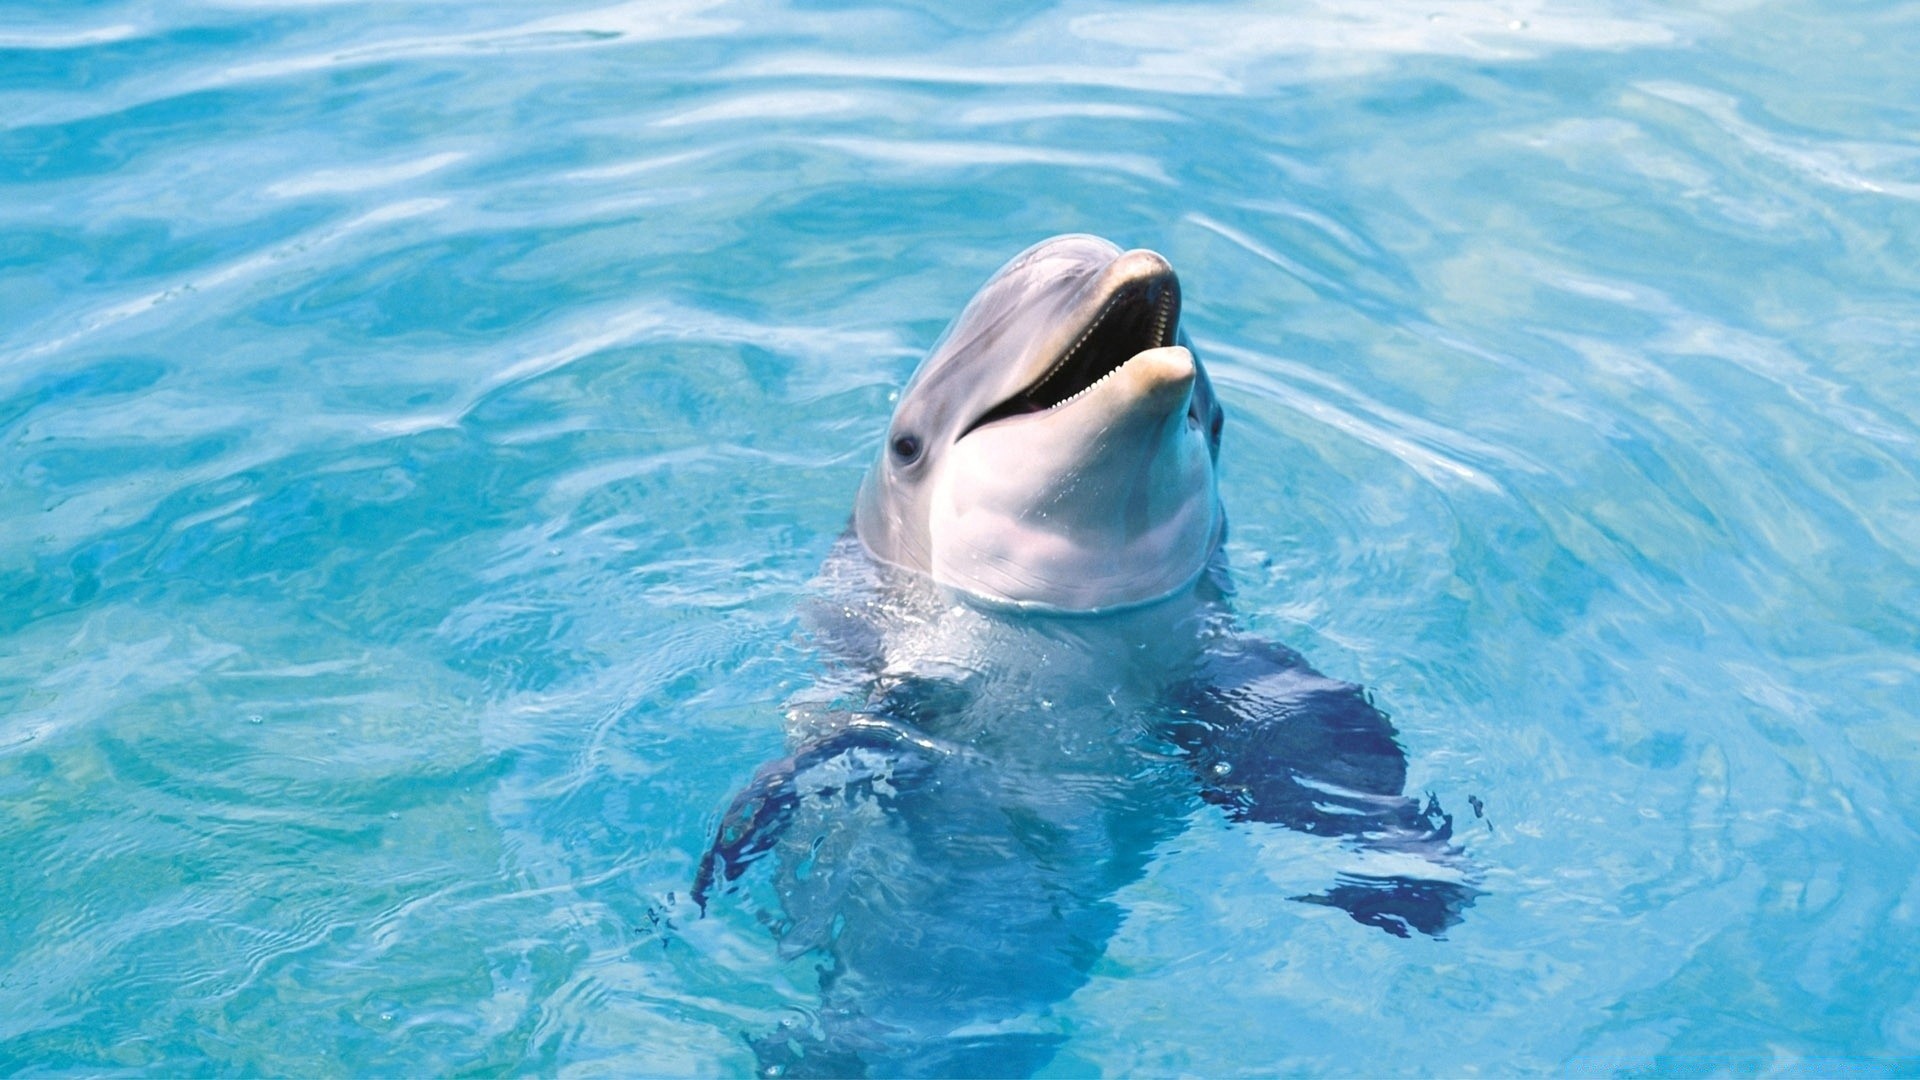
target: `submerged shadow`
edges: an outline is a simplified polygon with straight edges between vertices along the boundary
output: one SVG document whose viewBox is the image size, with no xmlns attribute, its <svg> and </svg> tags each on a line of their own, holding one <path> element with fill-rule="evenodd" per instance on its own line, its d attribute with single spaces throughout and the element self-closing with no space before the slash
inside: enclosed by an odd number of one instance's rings
<svg viewBox="0 0 1920 1080">
<path fill-rule="evenodd" d="M 747 870 L 767 859 L 771 925 L 787 958 L 818 957 L 822 1007 L 803 1023 L 749 1038 L 763 1071 L 772 1075 L 1028 1075 L 1049 1061 L 1062 1038 L 1036 1021 L 1085 983 L 1124 915 L 1113 896 L 1142 877 L 1157 845 L 1183 829 L 1196 793 L 1238 822 L 1268 824 L 1335 839 L 1354 850 L 1416 856 L 1396 863 L 1433 869 L 1433 876 L 1342 873 L 1326 890 L 1287 899 L 1341 909 L 1358 923 L 1401 937 L 1443 935 L 1478 897 L 1451 843 L 1452 820 L 1430 796 L 1424 803 L 1405 794 L 1406 760 L 1391 723 L 1360 687 L 1321 676 L 1294 651 L 1258 641 L 1234 641 L 1209 652 L 1160 714 L 1116 737 L 1112 710 L 1084 717 L 1085 738 L 1110 744 L 1070 761 L 1005 753 L 1006 747 L 946 734 L 967 729 L 956 717 L 994 707 L 991 696 L 953 679 L 916 677 L 875 682 L 863 707 L 835 712 L 788 756 L 762 767 L 730 804 L 697 873 L 693 895 L 703 911 L 722 893 L 740 888 Z M 1057 710 L 1000 724 L 1058 734 L 1075 721 Z"/>
</svg>

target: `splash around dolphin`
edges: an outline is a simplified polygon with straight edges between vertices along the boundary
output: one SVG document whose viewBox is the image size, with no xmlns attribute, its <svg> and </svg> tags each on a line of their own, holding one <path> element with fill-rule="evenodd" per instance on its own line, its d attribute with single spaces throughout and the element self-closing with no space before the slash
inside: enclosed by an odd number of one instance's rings
<svg viewBox="0 0 1920 1080">
<path fill-rule="evenodd" d="M 1296 830 L 1348 862 L 1320 892 L 1275 899 L 1331 907 L 1396 936 L 1444 934 L 1478 895 L 1438 803 L 1406 795 L 1406 759 L 1391 723 L 1361 687 L 1317 673 L 1298 652 L 1239 630 L 1222 549 L 1226 526 L 1216 481 L 1225 414 L 1180 319 L 1180 283 L 1163 256 L 1072 234 L 1031 246 L 996 273 L 958 316 L 908 382 L 856 499 L 851 526 L 825 563 L 804 620 L 824 662 L 819 683 L 788 702 L 789 755 L 761 768 L 724 811 L 691 892 L 704 912 L 724 893 L 758 906 L 786 956 L 818 972 L 820 1003 L 775 1031 L 748 1035 L 764 1073 L 786 1075 L 1022 1075 L 1044 1067 L 1064 1038 L 1048 1011 L 1083 984 L 1125 914 L 1113 896 L 1148 872 L 1156 847 L 1189 826 L 1198 803 L 1218 806 L 1230 821 Z"/>
</svg>

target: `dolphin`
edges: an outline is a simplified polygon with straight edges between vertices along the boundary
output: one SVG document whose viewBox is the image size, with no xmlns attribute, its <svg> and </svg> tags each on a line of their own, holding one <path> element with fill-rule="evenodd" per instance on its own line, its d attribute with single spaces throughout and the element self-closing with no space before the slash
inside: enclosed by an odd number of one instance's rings
<svg viewBox="0 0 1920 1080">
<path fill-rule="evenodd" d="M 1164 256 L 1070 234 L 1030 246 L 994 274 L 948 328 L 902 390 L 881 446 L 856 495 L 851 524 L 824 564 L 804 621 L 824 660 L 822 678 L 788 703 L 789 754 L 760 768 L 723 812 L 691 891 L 702 912 L 723 893 L 760 906 L 786 957 L 817 969 L 821 1006 L 771 1032 L 747 1036 L 765 1072 L 783 1075 L 1026 1075 L 1044 1066 L 1064 1039 L 1046 1013 L 1085 982 L 1125 913 L 1114 895 L 1146 873 L 1156 847 L 1184 829 L 1201 803 L 1218 807 L 1231 820 L 1322 836 L 1355 863 L 1318 892 L 1284 898 L 1342 910 L 1358 923 L 1397 935 L 1443 936 L 1479 895 L 1438 802 L 1406 794 L 1406 758 L 1391 722 L 1362 687 L 1318 673 L 1298 651 L 1242 633 L 1233 615 L 1217 476 L 1225 414 L 1180 318 L 1180 282 Z"/>
</svg>

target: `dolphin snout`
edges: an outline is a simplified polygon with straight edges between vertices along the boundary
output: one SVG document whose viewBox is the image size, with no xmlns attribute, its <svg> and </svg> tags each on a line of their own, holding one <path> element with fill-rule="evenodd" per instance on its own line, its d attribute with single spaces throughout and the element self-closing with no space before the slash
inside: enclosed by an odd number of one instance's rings
<svg viewBox="0 0 1920 1080">
<path fill-rule="evenodd" d="M 1173 268 L 1168 260 L 1157 252 L 1147 249 L 1133 249 L 1123 253 L 1110 264 L 1107 273 L 1121 279 L 1136 280 L 1171 277 L 1175 274 Z"/>
</svg>

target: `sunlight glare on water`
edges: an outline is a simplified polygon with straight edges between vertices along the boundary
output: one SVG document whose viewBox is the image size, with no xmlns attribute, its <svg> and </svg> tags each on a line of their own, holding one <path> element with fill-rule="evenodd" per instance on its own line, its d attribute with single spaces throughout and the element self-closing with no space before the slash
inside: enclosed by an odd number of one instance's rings
<svg viewBox="0 0 1920 1080">
<path fill-rule="evenodd" d="M 1165 253 L 1182 276 L 1185 323 L 1228 411 L 1222 480 L 1241 623 L 1368 689 L 1400 730 L 1410 781 L 1450 810 L 1482 896 L 1443 939 L 1389 936 L 1298 897 L 1321 888 L 1351 855 L 1328 839 L 1232 822 L 1188 794 L 1136 873 L 1100 883 L 1100 930 L 1075 979 L 1022 1020 L 1046 1074 L 1752 1073 L 1920 1070 L 1920 259 L 1920 11 L 1896 5 L 1475 2 L 1298 4 L 423 3 L 109 2 L 0 6 L 0 913 L 0 1072 L 348 1075 L 470 1073 L 746 1074 L 765 1033 L 818 1020 L 821 958 L 787 955 L 745 901 L 698 909 L 688 891 L 729 797 L 785 749 L 784 715 L 823 678 L 800 616 L 911 368 L 992 270 L 1041 237 L 1082 230 Z"/>
</svg>

